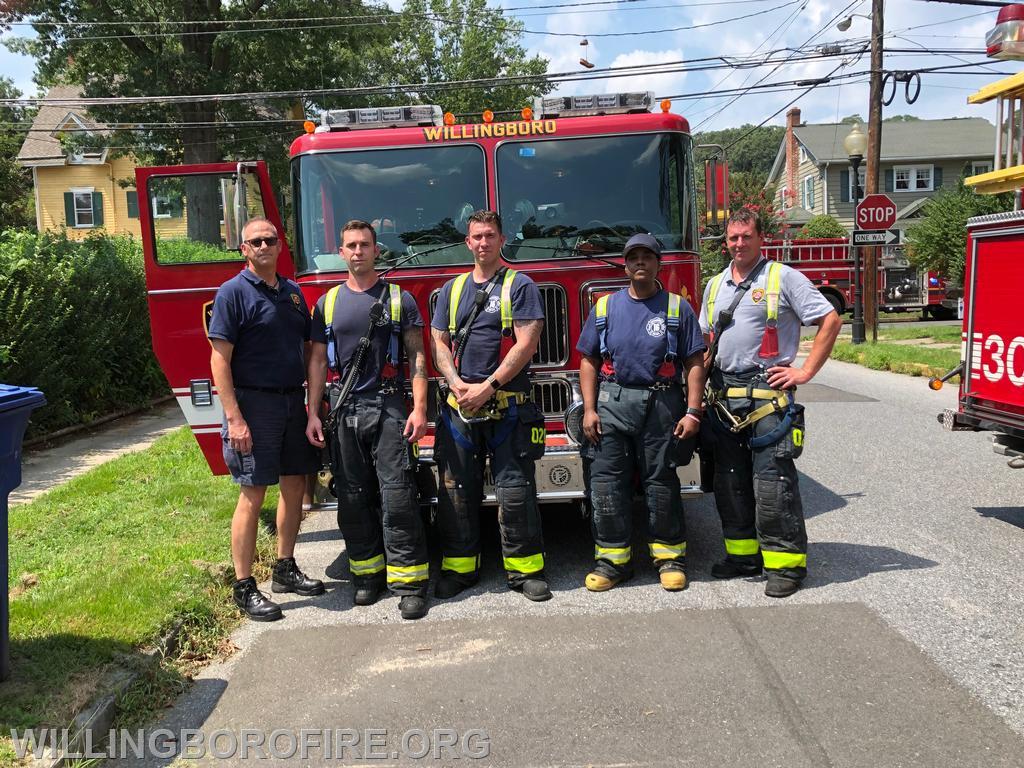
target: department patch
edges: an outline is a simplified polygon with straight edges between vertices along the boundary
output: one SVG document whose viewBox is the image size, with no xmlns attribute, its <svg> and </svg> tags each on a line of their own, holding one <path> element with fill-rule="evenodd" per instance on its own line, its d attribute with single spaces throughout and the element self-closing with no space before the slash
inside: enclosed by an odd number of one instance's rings
<svg viewBox="0 0 1024 768">
<path fill-rule="evenodd" d="M 759 303 L 764 300 L 765 290 L 761 288 L 756 288 L 751 291 L 751 298 L 754 303 Z"/>
<path fill-rule="evenodd" d="M 297 307 L 301 306 L 301 302 L 300 298 L 298 294 L 293 293 L 290 294 L 293 304 Z"/>
<path fill-rule="evenodd" d="M 500 311 L 500 296 L 490 296 L 484 310 L 489 313 L 496 313 Z"/>
<path fill-rule="evenodd" d="M 654 338 L 659 338 L 664 336 L 666 332 L 666 320 L 661 317 L 654 317 L 649 320 L 646 325 L 646 331 L 648 335 Z"/>
</svg>

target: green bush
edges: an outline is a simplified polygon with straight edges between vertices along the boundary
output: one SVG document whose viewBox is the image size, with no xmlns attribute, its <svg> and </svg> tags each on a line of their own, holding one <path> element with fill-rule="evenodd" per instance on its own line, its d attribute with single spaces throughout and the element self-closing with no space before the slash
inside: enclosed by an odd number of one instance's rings
<svg viewBox="0 0 1024 768">
<path fill-rule="evenodd" d="M 796 233 L 795 240 L 833 238 L 845 238 L 849 235 L 836 218 L 830 215 L 815 215 Z"/>
<path fill-rule="evenodd" d="M 156 240 L 157 261 L 162 264 L 193 263 L 201 263 L 222 261 L 241 260 L 240 252 L 236 250 L 225 250 L 219 246 L 183 238 L 168 238 Z"/>
<path fill-rule="evenodd" d="M 24 231 L 0 232 L 0 383 L 40 387 L 49 404 L 33 414 L 28 436 L 46 433 L 144 403 L 155 396 L 167 392 L 167 384 L 155 360 L 151 345 L 141 246 L 130 237 L 92 236 L 82 242 L 68 239 L 64 233 L 37 234 Z"/>
</svg>

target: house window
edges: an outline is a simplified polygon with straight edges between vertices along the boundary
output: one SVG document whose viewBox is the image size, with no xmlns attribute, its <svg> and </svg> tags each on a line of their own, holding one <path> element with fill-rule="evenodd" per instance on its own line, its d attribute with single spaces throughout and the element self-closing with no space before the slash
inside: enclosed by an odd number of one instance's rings
<svg viewBox="0 0 1024 768">
<path fill-rule="evenodd" d="M 784 186 L 780 188 L 779 197 L 780 207 L 784 209 L 788 207 L 788 187 Z"/>
<path fill-rule="evenodd" d="M 808 176 L 803 179 L 801 183 L 801 205 L 805 210 L 812 211 L 815 205 L 814 192 L 814 182 L 815 180 L 813 176 Z"/>
<path fill-rule="evenodd" d="M 894 191 L 898 192 L 917 191 L 933 191 L 933 165 L 925 166 L 894 166 Z"/>
<path fill-rule="evenodd" d="M 71 192 L 73 196 L 74 209 L 74 227 L 79 228 L 90 228 L 95 226 L 94 218 L 93 199 L 93 189 L 73 189 Z"/>
<path fill-rule="evenodd" d="M 991 172 L 992 168 L 992 161 L 973 161 L 971 164 L 971 175 L 978 175 Z"/>
<path fill-rule="evenodd" d="M 859 200 L 863 198 L 865 194 L 863 194 L 866 183 L 866 168 L 860 167 L 857 175 L 858 181 L 857 186 L 860 188 L 855 193 L 852 174 L 850 174 L 849 199 L 851 201 L 855 199 Z"/>
<path fill-rule="evenodd" d="M 168 196 L 153 196 L 152 202 L 153 217 L 157 219 L 171 218 L 173 213 L 171 198 Z"/>
<path fill-rule="evenodd" d="M 805 148 L 801 145 L 798 150 L 799 162 L 801 163 L 805 162 L 808 158 L 807 153 Z"/>
</svg>

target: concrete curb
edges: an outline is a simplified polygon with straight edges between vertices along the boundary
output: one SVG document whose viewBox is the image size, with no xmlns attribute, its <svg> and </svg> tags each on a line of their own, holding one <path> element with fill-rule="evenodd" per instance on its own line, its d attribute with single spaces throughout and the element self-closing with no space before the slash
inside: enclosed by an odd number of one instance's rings
<svg viewBox="0 0 1024 768">
<path fill-rule="evenodd" d="M 117 714 L 117 701 L 143 674 L 156 666 L 165 657 L 175 652 L 178 646 L 184 621 L 179 619 L 159 640 L 156 646 L 142 653 L 138 665 L 134 668 L 119 666 L 110 671 L 105 677 L 99 688 L 103 692 L 75 716 L 71 723 L 67 749 L 43 760 L 33 762 L 45 768 L 63 768 L 69 761 L 83 758 L 98 757 L 96 752 L 104 747 L 110 730 Z M 92 749 L 93 755 L 86 754 L 87 749 Z M 87 742 L 87 734 L 93 735 Z"/>
<path fill-rule="evenodd" d="M 176 399 L 172 393 L 152 400 L 135 408 L 108 414 L 87 423 L 74 425 L 23 442 L 22 449 L 29 449 L 106 424 L 112 421 L 149 410 L 157 406 Z"/>
</svg>

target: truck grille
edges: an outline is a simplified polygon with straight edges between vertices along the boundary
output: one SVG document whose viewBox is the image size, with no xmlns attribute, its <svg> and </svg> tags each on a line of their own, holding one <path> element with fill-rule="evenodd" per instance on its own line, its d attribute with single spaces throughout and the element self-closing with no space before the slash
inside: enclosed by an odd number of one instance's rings
<svg viewBox="0 0 1024 768">
<path fill-rule="evenodd" d="M 538 285 L 545 314 L 545 323 L 538 349 L 532 360 L 533 366 L 562 366 L 568 359 L 568 323 L 566 293 L 561 285 L 546 284 Z"/>
<path fill-rule="evenodd" d="M 569 384 L 563 380 L 542 380 L 533 382 L 532 393 L 534 402 L 546 417 L 561 418 L 571 402 L 572 396 Z"/>
</svg>

